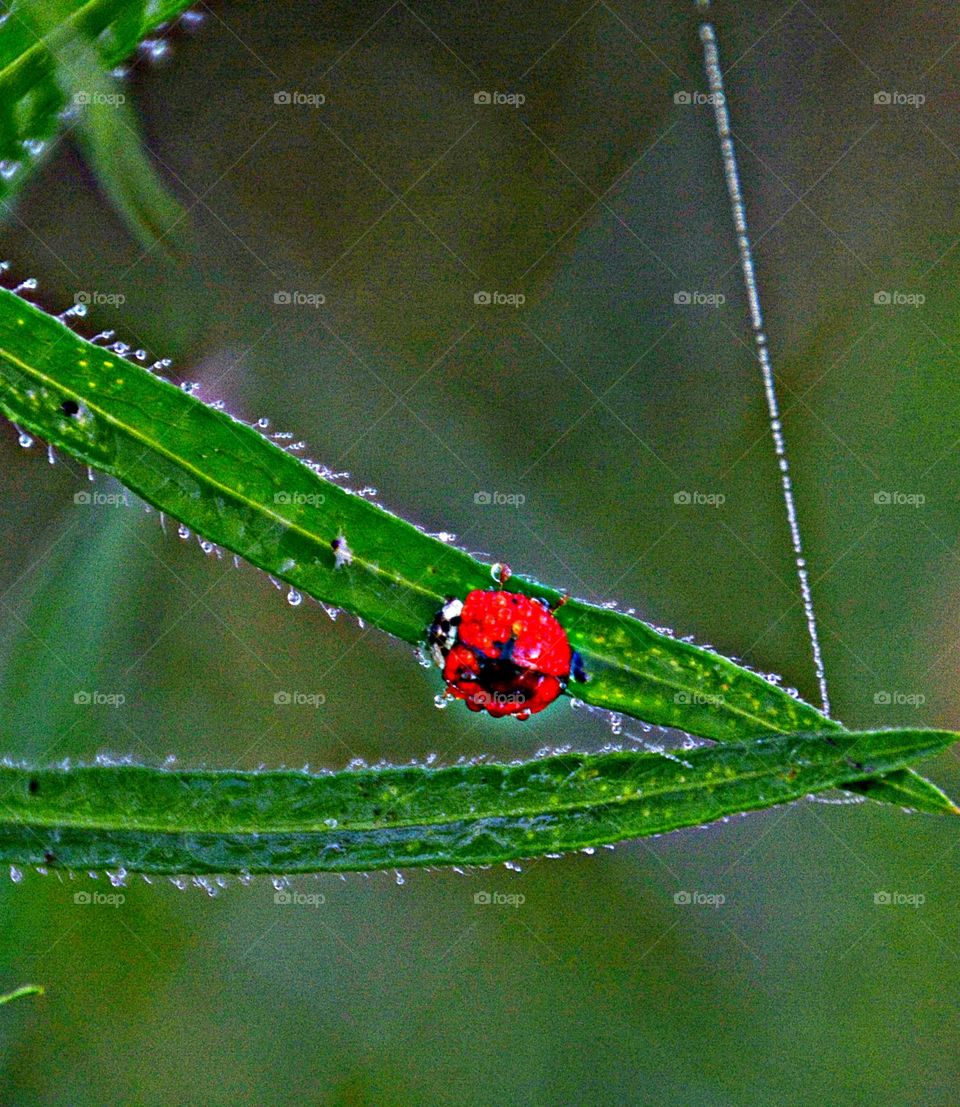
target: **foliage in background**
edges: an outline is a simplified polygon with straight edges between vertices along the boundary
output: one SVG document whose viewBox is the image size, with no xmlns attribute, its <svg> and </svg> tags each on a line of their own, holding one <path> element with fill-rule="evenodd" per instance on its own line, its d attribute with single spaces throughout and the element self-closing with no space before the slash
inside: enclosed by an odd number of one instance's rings
<svg viewBox="0 0 960 1107">
<path fill-rule="evenodd" d="M 13 0 L 0 23 L 0 200 L 7 205 L 65 131 L 75 130 L 99 180 L 141 243 L 151 247 L 184 218 L 184 213 L 166 189 L 144 151 L 137 121 L 117 83 L 110 78 L 107 70 L 127 58 L 139 44 L 185 12 L 188 0 Z"/>
</svg>

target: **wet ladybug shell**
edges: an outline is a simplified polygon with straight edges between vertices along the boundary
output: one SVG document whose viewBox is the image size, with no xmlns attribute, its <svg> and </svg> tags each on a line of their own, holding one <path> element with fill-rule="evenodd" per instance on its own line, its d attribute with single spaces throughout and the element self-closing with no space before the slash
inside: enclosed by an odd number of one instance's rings
<svg viewBox="0 0 960 1107">
<path fill-rule="evenodd" d="M 517 593 L 475 590 L 463 601 L 449 600 L 431 627 L 430 640 L 438 663 L 441 657 L 448 694 L 464 700 L 472 711 L 484 710 L 496 717 L 511 715 L 522 720 L 551 704 L 562 692 L 570 674 L 572 655 L 566 633 L 544 602 Z"/>
<path fill-rule="evenodd" d="M 570 673 L 572 653 L 565 630 L 543 602 L 518 593 L 474 590 L 466 598 L 460 616 L 457 643 L 472 649 L 487 659 L 498 659 L 506 654 L 516 666 L 566 680 Z"/>
</svg>

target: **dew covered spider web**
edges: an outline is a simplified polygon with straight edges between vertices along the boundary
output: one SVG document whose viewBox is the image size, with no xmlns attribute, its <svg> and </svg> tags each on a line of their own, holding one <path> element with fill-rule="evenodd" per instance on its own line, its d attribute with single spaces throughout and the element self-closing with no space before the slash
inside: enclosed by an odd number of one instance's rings
<svg viewBox="0 0 960 1107">
<path fill-rule="evenodd" d="M 823 713 L 830 716 L 830 704 L 820 640 L 782 422 L 774 372 L 767 339 L 746 211 L 741 188 L 738 162 L 720 60 L 716 29 L 711 22 L 703 22 L 700 27 L 704 67 L 710 91 L 732 218 L 736 234 L 740 266 L 748 302 L 754 351 L 760 366 L 774 450 L 780 474 L 782 494 Z M 699 0 L 697 7 L 704 8 L 707 4 Z"/>
</svg>

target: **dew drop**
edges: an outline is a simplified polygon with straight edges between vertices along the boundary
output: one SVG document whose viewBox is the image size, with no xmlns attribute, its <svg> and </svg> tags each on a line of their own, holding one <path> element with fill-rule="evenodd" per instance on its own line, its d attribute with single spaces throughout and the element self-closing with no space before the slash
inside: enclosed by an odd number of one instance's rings
<svg viewBox="0 0 960 1107">
<path fill-rule="evenodd" d="M 303 598 L 301 593 L 295 589 L 291 588 L 287 595 L 287 601 L 290 606 L 299 606 L 302 602 Z"/>
<path fill-rule="evenodd" d="M 190 538 L 190 530 L 185 524 L 181 523 L 178 527 L 178 535 L 180 538 L 185 540 Z"/>
<path fill-rule="evenodd" d="M 9 871 L 10 879 L 15 883 L 22 882 L 23 874 L 21 870 L 15 866 L 11 865 Z"/>
</svg>

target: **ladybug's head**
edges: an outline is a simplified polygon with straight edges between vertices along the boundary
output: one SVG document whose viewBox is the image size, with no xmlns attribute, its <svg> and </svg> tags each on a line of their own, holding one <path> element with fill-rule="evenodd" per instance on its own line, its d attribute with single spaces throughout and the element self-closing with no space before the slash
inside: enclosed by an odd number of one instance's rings
<svg viewBox="0 0 960 1107">
<path fill-rule="evenodd" d="M 428 641 L 432 655 L 438 667 L 443 668 L 447 657 L 456 642 L 463 609 L 463 601 L 456 598 L 449 598 L 438 613 L 428 632 Z"/>
</svg>

